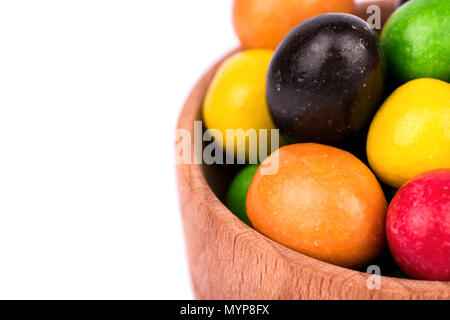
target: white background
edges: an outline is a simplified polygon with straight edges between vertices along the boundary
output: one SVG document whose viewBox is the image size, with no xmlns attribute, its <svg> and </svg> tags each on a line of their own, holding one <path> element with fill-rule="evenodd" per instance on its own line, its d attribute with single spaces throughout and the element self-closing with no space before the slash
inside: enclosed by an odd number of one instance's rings
<svg viewBox="0 0 450 320">
<path fill-rule="evenodd" d="M 174 131 L 178 113 L 190 89 L 203 72 L 220 56 L 237 45 L 231 18 L 231 0 L 166 0 L 162 1 L 110 0 L 0 1 L 0 298 L 77 298 L 192 299 L 185 255 L 176 188 L 173 152 Z"/>
</svg>

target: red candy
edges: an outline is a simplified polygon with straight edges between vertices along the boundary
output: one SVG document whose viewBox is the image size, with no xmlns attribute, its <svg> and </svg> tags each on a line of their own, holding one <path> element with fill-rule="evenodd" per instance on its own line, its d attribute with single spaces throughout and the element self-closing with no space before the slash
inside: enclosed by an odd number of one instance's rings
<svg viewBox="0 0 450 320">
<path fill-rule="evenodd" d="M 439 169 L 424 173 L 412 179 L 401 188 L 390 204 L 387 216 L 387 240 L 393 256 L 400 267 L 405 273 L 416 279 L 450 281 L 450 169 Z"/>
</svg>

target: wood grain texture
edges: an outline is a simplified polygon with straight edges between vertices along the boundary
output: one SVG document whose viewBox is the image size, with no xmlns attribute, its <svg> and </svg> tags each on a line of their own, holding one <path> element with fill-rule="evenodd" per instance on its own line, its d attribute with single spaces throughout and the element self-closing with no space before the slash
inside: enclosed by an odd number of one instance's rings
<svg viewBox="0 0 450 320">
<path fill-rule="evenodd" d="M 246 225 L 234 216 L 220 201 L 206 181 L 205 174 L 214 182 L 221 185 L 220 177 L 209 174 L 201 165 L 177 164 L 177 174 L 180 204 L 193 289 L 197 299 L 377 299 L 450 299 L 450 283 L 422 281 L 381 277 L 381 290 L 370 290 L 367 286 L 367 280 L 371 275 L 327 264 L 286 248 L 272 241 Z M 178 128 L 188 129 L 193 136 L 193 121 L 201 119 L 201 107 L 206 91 L 211 80 L 220 64 L 220 62 L 207 72 L 194 88 L 187 100 L 179 118 Z"/>
</svg>

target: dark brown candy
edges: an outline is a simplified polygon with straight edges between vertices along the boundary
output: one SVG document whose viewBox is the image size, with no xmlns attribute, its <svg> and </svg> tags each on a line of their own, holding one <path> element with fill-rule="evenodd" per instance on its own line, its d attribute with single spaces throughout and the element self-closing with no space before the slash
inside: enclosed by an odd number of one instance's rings
<svg viewBox="0 0 450 320">
<path fill-rule="evenodd" d="M 381 102 L 385 79 L 385 67 L 384 56 L 378 37 L 374 31 L 370 30 L 366 22 L 355 16 L 346 14 L 324 14 L 309 19 L 292 30 L 282 42 L 276 51 L 269 66 L 266 96 L 270 111 L 275 124 L 284 134 L 299 142 L 316 142 L 334 145 L 341 145 L 355 139 L 368 125 Z"/>
</svg>

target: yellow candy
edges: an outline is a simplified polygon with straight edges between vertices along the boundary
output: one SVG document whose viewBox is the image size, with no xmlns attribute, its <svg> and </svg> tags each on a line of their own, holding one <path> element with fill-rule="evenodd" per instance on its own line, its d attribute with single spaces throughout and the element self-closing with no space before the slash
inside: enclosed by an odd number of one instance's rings
<svg viewBox="0 0 450 320">
<path fill-rule="evenodd" d="M 273 50 L 248 50 L 234 55 L 224 62 L 216 74 L 208 90 L 203 107 L 203 119 L 207 129 L 218 129 L 221 133 L 223 137 L 223 144 L 216 139 L 216 141 L 224 147 L 227 138 L 226 129 L 242 129 L 237 135 L 230 147 L 234 153 L 239 147 L 246 151 L 245 156 L 248 161 L 249 151 L 249 139 L 246 135 L 247 129 L 255 129 L 258 134 L 260 129 L 267 129 L 268 143 L 267 149 L 270 153 L 270 130 L 275 128 L 270 116 L 265 97 L 266 76 L 270 60 L 273 54 Z"/>
<path fill-rule="evenodd" d="M 436 79 L 423 78 L 411 81 L 398 88 L 384 103 L 377 113 L 370 127 L 367 143 L 367 154 L 370 165 L 380 179 L 391 186 L 398 188 L 411 178 L 423 172 L 439 168 L 450 168 L 450 84 Z"/>
</svg>

